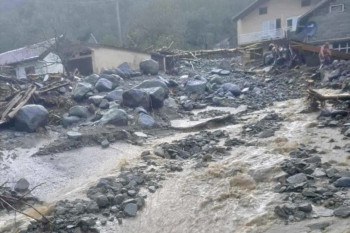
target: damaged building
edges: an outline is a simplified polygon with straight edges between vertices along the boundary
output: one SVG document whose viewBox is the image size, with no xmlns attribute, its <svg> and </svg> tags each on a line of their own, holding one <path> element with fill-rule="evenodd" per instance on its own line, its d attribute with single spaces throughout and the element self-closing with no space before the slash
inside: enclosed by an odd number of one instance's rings
<svg viewBox="0 0 350 233">
<path fill-rule="evenodd" d="M 55 38 L 32 45 L 10 51 L 0 54 L 0 67 L 6 67 L 7 69 L 11 69 L 13 75 L 20 79 L 27 78 L 28 75 L 63 74 L 66 68 L 68 72 L 78 71 L 82 75 L 89 75 L 93 73 L 99 73 L 105 69 L 115 69 L 124 62 L 128 63 L 131 68 L 138 68 L 139 63 L 143 60 L 148 59 L 151 55 L 137 51 L 94 43 L 86 43 L 65 41 L 58 46 Z M 62 56 L 65 61 L 66 66 L 63 65 Z"/>
</svg>

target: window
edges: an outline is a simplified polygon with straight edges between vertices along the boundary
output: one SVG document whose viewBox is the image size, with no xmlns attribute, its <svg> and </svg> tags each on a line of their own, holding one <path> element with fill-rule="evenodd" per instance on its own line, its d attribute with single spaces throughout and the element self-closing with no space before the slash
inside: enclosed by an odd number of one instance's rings
<svg viewBox="0 0 350 233">
<path fill-rule="evenodd" d="M 276 20 L 276 29 L 280 29 L 281 27 L 281 19 L 279 18 L 277 19 Z"/>
<path fill-rule="evenodd" d="M 286 24 L 287 31 L 296 31 L 297 28 L 298 16 L 294 17 L 292 17 L 287 19 L 287 26 Z"/>
<path fill-rule="evenodd" d="M 330 8 L 330 13 L 339 13 L 344 12 L 344 4 L 339 4 L 337 5 L 331 5 Z"/>
<path fill-rule="evenodd" d="M 311 0 L 301 0 L 301 5 L 302 7 L 306 7 L 311 5 Z"/>
<path fill-rule="evenodd" d="M 33 66 L 28 66 L 30 67 L 25 67 L 25 71 L 26 75 L 33 74 L 35 74 L 35 67 Z"/>
<path fill-rule="evenodd" d="M 350 41 L 344 41 L 346 42 L 334 43 L 333 43 L 331 47 L 332 47 L 333 50 L 342 51 L 340 52 L 350 53 Z"/>
<path fill-rule="evenodd" d="M 261 7 L 263 8 L 259 8 L 259 15 L 262 15 L 267 14 L 267 7 Z"/>
</svg>

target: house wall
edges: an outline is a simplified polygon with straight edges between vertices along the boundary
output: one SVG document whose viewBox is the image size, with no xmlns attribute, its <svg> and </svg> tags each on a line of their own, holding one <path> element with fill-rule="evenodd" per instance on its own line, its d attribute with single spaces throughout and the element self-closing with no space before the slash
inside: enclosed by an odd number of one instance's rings
<svg viewBox="0 0 350 233">
<path fill-rule="evenodd" d="M 104 69 L 114 69 L 116 68 L 123 63 L 126 62 L 130 65 L 130 67 L 134 69 L 138 69 L 139 67 L 139 63 L 144 60 L 146 59 L 150 59 L 150 55 L 142 53 L 127 51 L 115 49 L 107 48 L 91 48 L 93 51 L 93 57 L 92 55 L 93 63 L 93 67 L 94 73 L 99 73 Z"/>
<path fill-rule="evenodd" d="M 335 0 L 328 4 L 327 4 L 314 12 L 307 20 L 309 22 L 315 22 L 317 26 L 317 31 L 315 35 L 307 40 L 308 42 L 313 43 L 322 43 L 326 41 L 332 42 L 333 41 L 337 41 L 350 38 L 350 0 Z M 344 4 L 344 12 L 338 13 L 334 12 L 330 13 L 330 5 L 336 5 L 338 4 Z"/>
<path fill-rule="evenodd" d="M 300 16 L 304 14 L 313 8 L 320 0 L 311 0 L 311 5 L 307 7 L 301 7 L 301 0 L 270 0 L 262 4 L 247 15 L 237 21 L 237 30 L 238 36 L 244 34 L 256 32 L 260 32 L 263 30 L 262 25 L 263 21 L 271 20 L 279 18 L 281 19 L 281 27 L 286 29 L 287 25 L 287 19 L 293 17 Z M 267 14 L 259 15 L 259 8 L 267 6 Z"/>
<path fill-rule="evenodd" d="M 38 60 L 26 62 L 18 64 L 15 68 L 17 78 L 22 79 L 27 77 L 25 70 L 28 66 L 29 67 L 33 66 L 35 69 L 35 74 L 41 75 L 48 74 L 59 73 L 63 73 L 64 69 L 60 59 L 56 54 L 50 53 L 42 60 Z"/>
</svg>

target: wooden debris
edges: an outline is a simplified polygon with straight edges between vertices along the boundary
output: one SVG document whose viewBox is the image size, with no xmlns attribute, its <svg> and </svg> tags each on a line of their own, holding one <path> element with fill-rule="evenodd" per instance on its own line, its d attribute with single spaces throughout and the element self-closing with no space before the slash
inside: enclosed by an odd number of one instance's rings
<svg viewBox="0 0 350 233">
<path fill-rule="evenodd" d="M 13 98 L 8 104 L 6 107 L 6 109 L 1 113 L 0 124 L 6 123 L 7 122 L 14 117 L 19 110 L 28 102 L 36 90 L 36 87 L 34 86 L 30 86 L 26 91 L 22 91 L 20 92 L 16 95 Z"/>
</svg>

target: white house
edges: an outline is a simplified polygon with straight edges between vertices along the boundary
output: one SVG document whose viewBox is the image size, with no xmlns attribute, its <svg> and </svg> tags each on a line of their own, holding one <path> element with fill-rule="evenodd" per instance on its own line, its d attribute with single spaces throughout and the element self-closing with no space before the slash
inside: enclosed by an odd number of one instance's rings
<svg viewBox="0 0 350 233">
<path fill-rule="evenodd" d="M 16 73 L 16 77 L 20 79 L 25 78 L 30 74 L 37 74 L 41 75 L 63 73 L 64 69 L 60 59 L 57 55 L 51 52 L 50 49 L 55 42 L 55 38 L 47 41 L 42 42 L 29 46 L 10 51 L 0 54 L 0 66 L 9 66 L 13 68 Z"/>
</svg>

